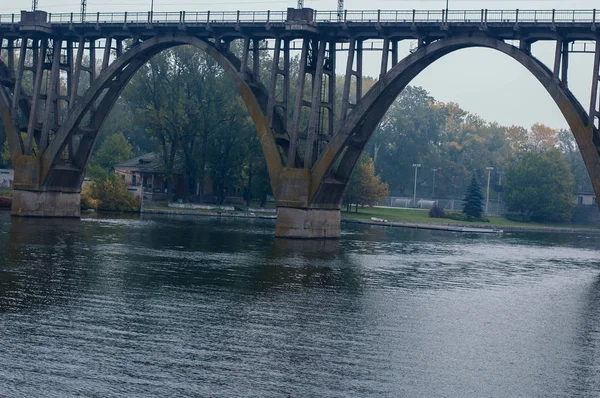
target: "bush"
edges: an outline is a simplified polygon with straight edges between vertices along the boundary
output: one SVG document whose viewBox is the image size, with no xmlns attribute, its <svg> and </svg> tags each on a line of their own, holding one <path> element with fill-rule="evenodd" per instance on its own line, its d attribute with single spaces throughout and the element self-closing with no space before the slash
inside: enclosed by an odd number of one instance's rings
<svg viewBox="0 0 600 398">
<path fill-rule="evenodd" d="M 85 210 L 92 209 L 97 210 L 99 205 L 99 200 L 92 198 L 91 193 L 91 184 L 86 184 L 82 189 L 80 196 L 80 206 L 81 210 Z"/>
<path fill-rule="evenodd" d="M 127 189 L 123 181 L 119 179 L 112 173 L 110 176 L 102 180 L 93 182 L 89 187 L 89 194 L 82 195 L 82 207 L 84 197 L 86 201 L 86 205 L 101 211 L 126 212 L 135 212 L 139 211 L 139 204 L 132 196 Z"/>
<path fill-rule="evenodd" d="M 473 217 L 466 214 L 462 212 L 451 212 L 447 213 L 446 218 L 455 220 L 459 221 L 472 222 L 489 222 L 489 219 L 484 217 Z"/>
<path fill-rule="evenodd" d="M 438 204 L 434 204 L 434 206 L 430 209 L 428 213 L 429 217 L 434 218 L 446 218 L 446 212 L 441 208 L 436 205 Z"/>
<path fill-rule="evenodd" d="M 522 214 L 514 213 L 510 213 L 503 216 L 507 219 L 511 221 L 520 222 L 530 222 L 532 221 L 530 217 L 526 215 Z"/>
</svg>

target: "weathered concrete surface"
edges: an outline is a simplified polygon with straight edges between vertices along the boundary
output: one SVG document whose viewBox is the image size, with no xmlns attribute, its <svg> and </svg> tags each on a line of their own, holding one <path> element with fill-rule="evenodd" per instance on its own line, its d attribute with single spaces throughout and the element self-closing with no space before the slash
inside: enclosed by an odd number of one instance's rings
<svg viewBox="0 0 600 398">
<path fill-rule="evenodd" d="M 275 236 L 285 238 L 313 239 L 334 238 L 339 238 L 341 231 L 341 216 L 339 210 L 306 209 L 283 207 L 278 207 L 275 231 Z"/>
<path fill-rule="evenodd" d="M 278 207 L 293 208 L 309 208 L 309 190 L 311 179 L 310 170 L 305 168 L 286 168 L 283 168 L 278 178 L 278 183 L 274 192 L 274 194 L 276 201 Z"/>
<path fill-rule="evenodd" d="M 37 191 L 14 190 L 13 194 L 11 215 L 15 216 L 36 217 L 65 217 L 80 218 L 80 193 L 74 193 L 51 192 Z"/>
</svg>

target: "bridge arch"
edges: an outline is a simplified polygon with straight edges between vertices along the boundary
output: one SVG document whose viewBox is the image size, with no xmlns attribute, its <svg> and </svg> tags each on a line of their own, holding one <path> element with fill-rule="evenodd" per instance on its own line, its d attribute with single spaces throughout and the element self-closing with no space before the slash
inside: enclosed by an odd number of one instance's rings
<svg viewBox="0 0 600 398">
<path fill-rule="evenodd" d="M 236 85 L 254 123 L 271 178 L 271 186 L 278 179 L 282 168 L 282 164 L 273 133 L 270 126 L 280 124 L 279 119 L 272 123 L 266 115 L 267 94 L 262 91 L 258 84 L 251 84 L 244 77 L 246 71 L 238 72 L 239 66 L 234 64 L 237 60 L 234 56 L 223 53 L 212 43 L 187 34 L 177 33 L 170 33 L 157 36 L 139 43 L 116 59 L 103 71 L 98 76 L 77 102 L 57 132 L 55 137 L 43 155 L 42 162 L 42 182 L 47 178 L 52 167 L 60 157 L 71 136 L 86 114 L 104 93 L 90 123 L 95 131 L 93 135 L 83 137 L 75 156 L 75 163 L 83 170 L 87 164 L 99 129 L 126 85 L 138 70 L 155 55 L 169 48 L 181 45 L 190 45 L 205 51 L 221 66 Z M 279 118 L 279 114 L 274 114 L 273 119 Z"/>
<path fill-rule="evenodd" d="M 600 157 L 594 141 L 597 132 L 594 126 L 590 125 L 587 113 L 575 97 L 544 64 L 531 55 L 503 41 L 482 34 L 480 35 L 453 37 L 442 39 L 425 46 L 405 58 L 384 75 L 380 79 L 357 104 L 354 109 L 343 122 L 339 130 L 312 169 L 312 178 L 311 203 L 340 203 L 347 188 L 347 183 L 361 153 L 376 127 L 395 99 L 406 86 L 422 71 L 443 56 L 464 48 L 479 47 L 497 50 L 513 58 L 526 68 L 544 87 L 558 106 L 574 134 L 593 184 L 596 196 L 600 197 Z"/>
<path fill-rule="evenodd" d="M 18 133 L 18 129 L 11 115 L 12 99 L 14 88 L 10 86 L 0 87 L 0 116 L 3 122 L 9 147 L 10 154 L 13 158 L 22 153 L 23 146 L 21 137 Z M 11 81 L 11 75 L 10 70 L 4 61 L 0 59 L 0 80 L 7 82 Z M 17 105 L 25 117 L 28 118 L 30 111 L 30 104 L 26 96 L 22 95 Z"/>
</svg>

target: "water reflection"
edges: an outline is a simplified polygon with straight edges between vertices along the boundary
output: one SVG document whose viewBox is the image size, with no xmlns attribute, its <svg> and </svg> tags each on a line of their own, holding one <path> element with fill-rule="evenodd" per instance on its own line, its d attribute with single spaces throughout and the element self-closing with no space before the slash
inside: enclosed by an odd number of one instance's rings
<svg viewBox="0 0 600 398">
<path fill-rule="evenodd" d="M 86 262 L 86 249 L 81 247 L 82 230 L 80 220 L 69 220 L 22 218 L 12 218 L 8 237 L 3 243 L 2 257 L 0 259 L 0 311 L 20 311 L 46 305 L 51 305 L 60 299 L 70 295 L 82 287 L 77 281 L 90 279 L 81 264 Z"/>
<path fill-rule="evenodd" d="M 584 293 L 582 294 L 585 299 L 583 303 L 583 310 L 580 315 L 575 342 L 577 350 L 577 354 L 572 364 L 572 373 L 569 380 L 570 389 L 573 393 L 572 396 L 589 396 L 589 391 L 600 391 L 600 363 L 598 359 L 600 354 L 600 275 L 597 275 Z"/>
</svg>

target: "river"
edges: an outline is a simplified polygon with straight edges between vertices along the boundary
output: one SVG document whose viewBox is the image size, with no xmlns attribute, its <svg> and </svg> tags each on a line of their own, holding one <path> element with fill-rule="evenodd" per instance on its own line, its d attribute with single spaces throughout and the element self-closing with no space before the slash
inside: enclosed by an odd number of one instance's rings
<svg viewBox="0 0 600 398">
<path fill-rule="evenodd" d="M 161 216 L 86 218 L 80 220 L 12 219 L 3 211 L 0 217 L 0 397 L 276 397 L 280 396 L 307 397 L 596 397 L 600 395 L 600 235 L 586 234 L 507 232 L 500 234 L 472 234 L 344 224 L 340 241 L 304 241 L 275 239 L 273 220 Z"/>
</svg>

